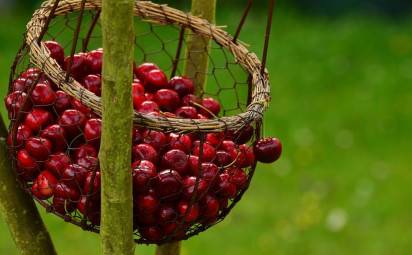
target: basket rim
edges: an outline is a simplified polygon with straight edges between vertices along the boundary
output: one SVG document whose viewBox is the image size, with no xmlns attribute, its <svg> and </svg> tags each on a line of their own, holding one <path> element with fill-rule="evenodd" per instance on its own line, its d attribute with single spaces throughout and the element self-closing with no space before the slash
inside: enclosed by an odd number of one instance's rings
<svg viewBox="0 0 412 255">
<path fill-rule="evenodd" d="M 182 26 L 198 34 L 209 38 L 228 50 L 235 58 L 236 62 L 249 72 L 251 77 L 252 91 L 251 101 L 245 112 L 236 115 L 226 116 L 206 120 L 170 118 L 145 114 L 134 111 L 133 124 L 139 126 L 143 126 L 152 129 L 182 133 L 195 131 L 200 132 L 218 132 L 230 130 L 235 131 L 241 129 L 245 126 L 256 121 L 260 121 L 270 102 L 270 87 L 267 69 L 261 72 L 261 62 L 255 53 L 250 52 L 243 43 L 234 42 L 232 36 L 220 27 L 210 23 L 206 20 L 163 4 L 156 4 L 149 1 L 140 1 L 136 0 L 134 6 L 134 15 L 152 22 Z M 71 76 L 68 82 L 65 81 L 66 73 L 55 60 L 50 57 L 50 53 L 44 43 L 37 43 L 39 37 L 54 4 L 54 0 L 50 0 L 43 3 L 40 9 L 36 10 L 26 27 L 27 31 L 25 41 L 29 49 L 30 61 L 44 72 L 61 90 L 78 99 L 98 115 L 102 116 L 101 98 L 86 89 Z M 82 0 L 60 1 L 54 16 L 62 15 L 80 10 Z M 85 10 L 100 10 L 102 6 L 102 0 L 86 0 L 85 5 Z"/>
</svg>

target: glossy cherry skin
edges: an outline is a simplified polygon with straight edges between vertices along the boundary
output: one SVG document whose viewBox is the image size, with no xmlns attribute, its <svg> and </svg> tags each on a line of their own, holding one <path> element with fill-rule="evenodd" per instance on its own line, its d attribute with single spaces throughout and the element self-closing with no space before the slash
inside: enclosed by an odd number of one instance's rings
<svg viewBox="0 0 412 255">
<path fill-rule="evenodd" d="M 87 195 L 82 195 L 84 196 L 81 196 L 80 200 L 77 205 L 77 209 L 92 222 L 92 224 L 96 225 L 100 225 L 100 201 L 92 198 L 87 197 Z"/>
<path fill-rule="evenodd" d="M 140 65 L 139 66 L 134 68 L 134 73 L 137 78 L 141 81 L 143 81 L 144 80 L 147 73 L 153 70 L 159 70 L 159 67 L 153 63 L 144 63 Z"/>
<path fill-rule="evenodd" d="M 193 94 L 194 92 L 194 85 L 192 80 L 188 78 L 184 77 L 176 76 L 169 81 L 169 87 L 176 91 L 179 95 L 181 97 L 182 97 L 188 94 Z"/>
<path fill-rule="evenodd" d="M 132 148 L 133 157 L 134 161 L 139 160 L 146 160 L 156 163 L 158 159 L 158 154 L 157 152 L 151 145 L 147 144 L 138 144 Z"/>
<path fill-rule="evenodd" d="M 227 173 L 223 173 L 219 175 L 216 182 L 215 189 L 217 195 L 224 198 L 233 198 L 235 197 L 237 193 L 237 189 L 236 185 L 231 182 L 230 181 L 230 177 Z"/>
<path fill-rule="evenodd" d="M 155 178 L 157 174 L 156 167 L 152 162 L 145 160 L 140 160 L 133 163 L 133 172 L 132 170 L 133 184 L 134 190 L 138 193 L 143 193 L 148 191 L 149 189 L 150 182 Z"/>
<path fill-rule="evenodd" d="M 145 74 L 144 78 L 142 79 L 145 89 L 149 92 L 154 92 L 160 89 L 168 88 L 168 82 L 167 77 L 164 72 L 158 69 L 153 69 Z"/>
<path fill-rule="evenodd" d="M 282 145 L 279 139 L 275 138 L 265 138 L 260 140 L 259 140 L 255 146 L 254 147 L 254 151 L 256 159 L 260 162 L 265 163 L 271 163 L 275 161 L 280 157 L 282 150 Z"/>
<path fill-rule="evenodd" d="M 54 187 L 56 186 L 57 182 L 58 182 L 56 177 L 50 172 L 46 170 L 41 172 L 34 181 L 33 185 L 31 190 L 33 195 L 42 200 L 48 199 L 49 198 L 53 196 Z"/>
<path fill-rule="evenodd" d="M 96 74 L 101 74 L 102 70 L 103 56 L 103 51 L 102 49 L 98 49 L 89 52 L 86 57 L 89 65 L 89 69 L 91 73 Z"/>
<path fill-rule="evenodd" d="M 132 85 L 132 90 L 133 108 L 137 110 L 140 106 L 142 102 L 146 100 L 145 93 L 143 85 L 139 82 L 133 82 Z"/>
<path fill-rule="evenodd" d="M 195 106 L 195 104 L 201 104 L 201 100 L 196 96 L 192 94 L 188 94 L 183 97 L 181 101 L 183 106 Z"/>
<path fill-rule="evenodd" d="M 89 119 L 86 123 L 84 129 L 84 136 L 87 142 L 97 145 L 101 144 L 100 143 L 101 133 L 101 119 Z"/>
<path fill-rule="evenodd" d="M 183 183 L 184 188 L 182 193 L 184 197 L 190 201 L 190 200 L 196 192 L 196 197 L 199 198 L 203 196 L 206 192 L 208 190 L 209 186 L 208 182 L 204 179 L 200 178 L 197 181 L 197 177 L 193 176 L 186 176 L 188 177 L 184 178 Z M 197 185 L 196 187 L 196 183 L 198 183 Z"/>
<path fill-rule="evenodd" d="M 167 142 L 167 137 L 163 132 L 152 130 L 147 130 L 143 132 L 143 142 L 150 145 L 157 150 L 161 150 L 162 149 L 166 146 Z"/>
<path fill-rule="evenodd" d="M 83 194 L 89 195 L 95 197 L 96 199 L 100 197 L 101 181 L 101 175 L 99 171 L 93 172 L 91 172 L 89 171 L 86 176 L 86 177 L 83 188 Z"/>
<path fill-rule="evenodd" d="M 27 91 L 31 86 L 31 85 L 35 82 L 31 80 L 26 78 L 22 78 L 20 77 L 13 81 L 12 86 L 12 91 L 14 92 L 16 91 L 27 92 Z"/>
<path fill-rule="evenodd" d="M 219 102 L 213 98 L 209 97 L 203 98 L 201 105 L 204 107 L 202 108 L 200 109 L 200 113 L 206 116 L 208 116 L 210 117 L 214 115 L 217 116 L 219 113 L 221 108 Z M 208 109 L 207 110 L 203 109 L 204 108 Z M 211 114 L 212 112 L 213 114 L 213 115 Z"/>
<path fill-rule="evenodd" d="M 162 162 L 161 162 L 164 169 L 172 169 L 176 171 L 181 175 L 185 175 L 188 169 L 189 165 L 188 159 L 188 155 L 184 152 L 180 150 L 176 149 L 173 149 L 168 151 L 164 154 L 162 158 Z"/>
<path fill-rule="evenodd" d="M 19 91 L 15 91 L 8 95 L 5 99 L 5 104 L 9 114 L 9 118 L 11 119 L 15 119 L 16 118 L 19 111 L 23 105 L 27 96 L 27 94 L 23 92 Z"/>
<path fill-rule="evenodd" d="M 201 216 L 206 218 L 208 219 L 216 217 L 218 215 L 220 207 L 219 200 L 215 197 L 209 194 L 205 196 L 200 203 L 201 207 L 200 206 Z"/>
<path fill-rule="evenodd" d="M 154 96 L 154 100 L 159 106 L 161 110 L 170 112 L 174 112 L 176 108 L 180 105 L 180 99 L 178 93 L 170 89 L 161 89 L 156 92 Z"/>
<path fill-rule="evenodd" d="M 251 125 L 247 125 L 247 126 L 240 130 L 239 132 L 232 134 L 234 141 L 238 144 L 244 144 L 250 141 L 254 133 L 254 129 Z"/>
<path fill-rule="evenodd" d="M 55 92 L 56 95 L 56 99 L 54 104 L 54 108 L 58 114 L 70 108 L 71 106 L 71 97 L 66 93 L 60 90 L 59 90 Z"/>
<path fill-rule="evenodd" d="M 56 60 L 59 65 L 63 65 L 64 61 L 64 49 L 60 44 L 55 41 L 45 41 L 44 43 L 47 48 L 49 49 L 50 53 L 50 57 Z"/>
<path fill-rule="evenodd" d="M 167 205 L 164 205 L 160 207 L 157 214 L 157 219 L 160 224 L 166 224 L 166 223 L 175 221 L 177 218 L 177 214 L 176 210 L 172 207 Z"/>
<path fill-rule="evenodd" d="M 19 176 L 28 181 L 29 180 L 33 180 L 36 176 L 38 172 L 39 168 L 39 165 L 33 157 L 24 149 L 21 150 L 17 152 L 17 165 L 18 169 L 17 169 Z"/>
<path fill-rule="evenodd" d="M 93 93 L 98 96 L 101 96 L 101 77 L 97 75 L 95 75 L 91 74 L 93 75 L 88 75 L 83 79 L 83 83 L 82 84 L 85 88 Z"/>
<path fill-rule="evenodd" d="M 178 108 L 175 113 L 177 117 L 189 119 L 196 119 L 198 118 L 198 114 L 196 108 L 195 108 L 191 106 L 183 106 L 179 108 Z"/>
<path fill-rule="evenodd" d="M 13 146 L 18 147 L 22 146 L 27 139 L 32 136 L 32 130 L 27 126 L 23 124 L 17 128 L 17 131 L 15 145 L 13 145 L 14 135 L 13 137 L 13 132 L 10 131 L 7 138 L 7 143 L 9 146 Z"/>
<path fill-rule="evenodd" d="M 216 155 L 216 149 L 211 145 L 207 143 L 203 143 L 203 146 L 202 155 L 200 155 L 201 153 L 201 146 L 200 141 L 195 141 L 193 150 L 193 154 L 197 156 L 203 160 L 201 161 L 208 162 L 212 162 L 214 159 Z"/>
<path fill-rule="evenodd" d="M 52 105 L 56 100 L 56 95 L 55 93 L 50 86 L 45 84 L 39 83 L 34 88 L 31 94 L 31 98 L 33 105 L 38 106 L 43 106 Z"/>
<path fill-rule="evenodd" d="M 66 131 L 69 136 L 73 137 L 81 133 L 85 125 L 86 121 L 86 116 L 81 112 L 77 110 L 73 109 L 68 109 L 70 110 L 65 110 L 58 121 L 59 125 Z"/>
<path fill-rule="evenodd" d="M 51 153 L 52 151 L 52 144 L 48 139 L 37 137 L 30 137 L 26 142 L 25 147 L 26 151 L 32 156 L 36 159 L 40 161 L 46 160 Z"/>
<path fill-rule="evenodd" d="M 23 78 L 29 79 L 33 81 L 34 81 L 38 80 L 39 76 L 43 75 L 42 74 L 41 70 L 39 68 L 35 67 L 31 67 L 21 74 L 20 77 Z"/>
<path fill-rule="evenodd" d="M 76 208 L 76 201 L 72 201 L 69 199 L 68 199 L 54 195 L 52 204 L 54 211 L 55 211 L 60 214 L 65 215 L 65 214 L 73 212 Z"/>
<path fill-rule="evenodd" d="M 147 214 L 151 214 L 155 213 L 158 209 L 160 205 L 160 201 L 156 196 L 154 192 L 147 192 L 149 193 L 137 195 L 136 200 L 135 198 L 135 203 L 137 207 L 137 210 L 141 213 Z"/>
<path fill-rule="evenodd" d="M 99 169 L 99 161 L 97 157 L 90 156 L 86 156 L 86 157 L 76 159 L 75 163 L 85 168 L 89 171 L 95 171 Z"/>
<path fill-rule="evenodd" d="M 31 112 L 29 112 L 25 119 L 24 124 L 30 128 L 33 132 L 37 132 L 44 128 L 53 121 L 53 117 L 51 113 L 47 110 L 38 108 L 34 108 Z"/>
<path fill-rule="evenodd" d="M 188 135 L 172 133 L 170 133 L 168 137 L 168 148 L 171 149 L 176 149 L 184 151 L 186 153 L 190 153 L 191 149 L 192 143 L 191 137 Z"/>
<path fill-rule="evenodd" d="M 230 154 L 227 152 L 222 150 L 218 150 L 216 153 L 216 157 L 214 161 L 219 167 L 223 167 L 228 165 L 232 163 L 233 161 L 231 154 Z"/>
<path fill-rule="evenodd" d="M 144 238 L 148 240 L 149 241 L 155 242 L 156 241 L 160 241 L 162 238 L 161 228 L 154 226 L 147 226 L 149 227 L 144 227 L 139 230 L 139 232 L 142 236 Z"/>
<path fill-rule="evenodd" d="M 45 138 L 51 141 L 53 145 L 53 151 L 56 152 L 61 152 L 65 151 L 67 147 L 66 134 L 65 130 L 60 126 L 58 124 L 55 124 L 48 126 L 40 132 L 40 137 Z"/>
<path fill-rule="evenodd" d="M 74 55 L 72 61 L 70 56 L 65 58 L 64 65 L 64 69 L 66 72 L 70 72 L 70 75 L 76 79 L 78 81 L 82 81 L 82 80 L 86 75 L 90 73 L 90 63 L 88 59 L 87 60 L 87 55 L 83 53 L 79 53 Z M 70 63 L 72 64 L 70 69 L 69 71 Z"/>
<path fill-rule="evenodd" d="M 72 98 L 71 101 L 71 105 L 74 109 L 79 111 L 84 114 L 87 118 L 91 118 L 93 115 L 93 114 L 92 110 L 85 105 L 79 100 L 75 98 Z"/>
<path fill-rule="evenodd" d="M 206 142 L 211 145 L 216 147 L 221 145 L 225 137 L 225 133 L 224 132 L 221 132 L 217 133 L 208 133 L 206 136 Z"/>
<path fill-rule="evenodd" d="M 137 112 L 145 113 L 158 112 L 159 110 L 159 106 L 156 102 L 152 101 L 150 101 L 146 100 L 141 103 L 137 110 L 139 111 Z"/>
<path fill-rule="evenodd" d="M 54 195 L 58 197 L 66 199 L 73 202 L 78 202 L 80 198 L 80 193 L 78 187 L 70 185 L 64 182 L 60 181 L 56 184 L 56 185 L 54 189 Z"/>
<path fill-rule="evenodd" d="M 79 147 L 75 149 L 74 154 L 74 158 L 76 159 L 88 157 L 89 156 L 98 158 L 98 152 L 95 147 L 89 144 L 84 144 Z"/>
<path fill-rule="evenodd" d="M 84 185 L 87 175 L 89 172 L 87 169 L 79 165 L 75 164 L 70 164 L 64 169 L 60 180 L 73 186 L 81 188 Z"/>
<path fill-rule="evenodd" d="M 157 195 L 160 199 L 172 199 L 178 196 L 181 192 L 183 187 L 182 184 L 182 179 L 180 175 L 177 171 L 171 170 L 164 170 L 157 175 L 154 181 L 154 189 Z"/>
<path fill-rule="evenodd" d="M 64 153 L 57 153 L 49 156 L 49 158 L 45 163 L 45 168 L 54 174 L 55 176 L 60 177 L 65 169 L 70 163 L 71 161 L 69 157 Z"/>
<path fill-rule="evenodd" d="M 248 181 L 248 177 L 246 173 L 241 169 L 236 167 L 231 167 L 225 171 L 229 176 L 229 181 L 237 186 L 238 189 L 244 189 L 246 186 Z"/>
<path fill-rule="evenodd" d="M 195 203 L 190 206 L 190 202 L 184 201 L 180 201 L 177 206 L 177 210 L 179 214 L 183 219 L 184 217 L 184 222 L 189 223 L 193 222 L 197 220 L 199 216 L 199 208 L 198 204 Z"/>
</svg>

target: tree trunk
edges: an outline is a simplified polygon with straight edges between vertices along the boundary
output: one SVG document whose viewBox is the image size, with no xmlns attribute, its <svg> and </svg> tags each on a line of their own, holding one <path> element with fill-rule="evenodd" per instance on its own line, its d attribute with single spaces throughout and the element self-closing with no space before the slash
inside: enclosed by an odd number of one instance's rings
<svg viewBox="0 0 412 255">
<path fill-rule="evenodd" d="M 101 146 L 99 155 L 102 183 L 101 233 L 102 255 L 134 255 L 133 224 L 133 209 L 131 163 L 132 123 L 133 110 L 131 92 L 133 54 L 134 56 L 134 35 L 133 0 L 103 0 L 102 11 L 102 28 L 104 53 L 103 66 L 102 104 L 103 108 Z"/>
<path fill-rule="evenodd" d="M 16 172 L 12 168 L 6 143 L 7 131 L 3 120 L 0 115 L 0 196 L 0 211 L 3 218 L 7 224 L 13 239 L 17 247 L 18 252 L 23 255 L 56 255 L 56 252 L 48 232 L 40 216 L 33 200 L 21 187 L 17 180 Z"/>
<path fill-rule="evenodd" d="M 186 60 L 184 74 L 189 77 L 192 78 L 195 84 L 195 94 L 202 97 L 206 81 L 206 73 L 208 69 L 208 52 L 210 48 L 210 40 L 202 36 L 191 34 L 188 39 L 188 43 L 186 53 Z M 215 20 L 216 0 L 192 0 L 192 4 L 191 11 L 193 15 L 202 17 L 214 24 Z M 156 255 L 179 255 L 181 245 L 179 241 L 157 246 Z"/>
</svg>

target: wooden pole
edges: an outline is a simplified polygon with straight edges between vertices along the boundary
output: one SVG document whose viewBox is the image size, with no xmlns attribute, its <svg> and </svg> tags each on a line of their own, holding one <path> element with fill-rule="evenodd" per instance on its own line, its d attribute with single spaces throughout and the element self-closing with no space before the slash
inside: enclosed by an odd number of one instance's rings
<svg viewBox="0 0 412 255">
<path fill-rule="evenodd" d="M 103 66 L 102 105 L 103 112 L 102 121 L 102 136 L 99 156 L 102 182 L 101 235 L 102 255 L 134 255 L 133 224 L 132 178 L 130 166 L 131 162 L 132 120 L 133 112 L 131 91 L 133 58 L 134 52 L 134 31 L 133 0 L 102 0 L 102 28 L 104 53 Z"/>
<path fill-rule="evenodd" d="M 197 35 L 189 35 L 186 53 L 186 58 L 184 74 L 189 77 L 192 78 L 195 84 L 195 94 L 202 97 L 206 81 L 206 73 L 208 69 L 208 52 L 210 48 L 210 39 Z M 216 0 L 192 0 L 192 4 L 191 11 L 193 15 L 202 17 L 212 23 L 216 22 L 215 21 Z M 156 255 L 179 255 L 181 246 L 180 242 L 172 242 L 170 243 L 158 246 L 156 251 Z"/>
<path fill-rule="evenodd" d="M 0 209 L 1 215 L 7 224 L 12 237 L 17 247 L 18 252 L 23 255 L 57 255 L 49 234 L 40 216 L 33 200 L 20 186 L 18 182 L 16 173 L 12 168 L 11 162 L 9 159 L 9 155 L 6 144 L 7 130 L 2 118 L 0 117 L 0 203 Z"/>
</svg>

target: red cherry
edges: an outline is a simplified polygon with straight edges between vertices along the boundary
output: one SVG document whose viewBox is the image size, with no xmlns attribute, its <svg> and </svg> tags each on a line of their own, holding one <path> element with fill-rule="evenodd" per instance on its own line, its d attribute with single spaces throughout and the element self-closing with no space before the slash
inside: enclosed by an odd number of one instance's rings
<svg viewBox="0 0 412 255">
<path fill-rule="evenodd" d="M 235 197 L 237 193 L 237 189 L 236 185 L 230 182 L 230 177 L 227 173 L 223 173 L 218 176 L 217 181 L 215 188 L 216 190 L 216 194 L 222 197 L 227 198 L 233 198 Z"/>
<path fill-rule="evenodd" d="M 15 119 L 16 118 L 19 111 L 23 105 L 26 99 L 27 95 L 26 93 L 19 91 L 15 91 L 8 95 L 5 100 L 5 104 L 9 114 L 9 118 L 11 119 Z"/>
<path fill-rule="evenodd" d="M 75 109 L 79 111 L 85 115 L 88 118 L 92 117 L 93 113 L 91 109 L 85 105 L 79 100 L 75 98 L 72 98 L 71 101 L 71 106 Z"/>
<path fill-rule="evenodd" d="M 213 113 L 213 115 L 218 115 L 220 111 L 220 103 L 216 100 L 212 98 L 208 97 L 207 98 L 203 98 L 201 105 L 208 110 L 202 109 L 201 108 L 200 113 L 206 116 L 212 116 L 209 112 Z"/>
<path fill-rule="evenodd" d="M 199 206 L 195 203 L 191 205 L 190 204 L 189 202 L 185 201 L 180 201 L 177 206 L 178 213 L 179 213 L 181 217 L 183 217 L 185 222 L 188 223 L 190 223 L 196 221 L 199 216 Z"/>
<path fill-rule="evenodd" d="M 12 91 L 14 92 L 16 91 L 27 92 L 27 91 L 31 86 L 34 82 L 35 81 L 25 78 L 17 78 L 17 79 L 13 81 L 12 86 Z"/>
<path fill-rule="evenodd" d="M 145 100 L 147 101 L 143 101 L 138 108 L 138 112 L 145 113 L 158 112 L 159 110 L 159 108 L 158 104 L 153 101 L 149 101 Z"/>
<path fill-rule="evenodd" d="M 138 79 L 142 81 L 144 80 L 147 73 L 152 70 L 158 70 L 159 68 L 158 66 L 152 63 L 144 63 L 140 65 L 139 66 L 134 68 L 134 73 Z"/>
<path fill-rule="evenodd" d="M 70 56 L 65 58 L 64 63 L 64 69 L 66 72 L 70 72 L 70 75 L 76 79 L 77 81 L 81 81 L 89 72 L 90 67 L 90 63 L 88 59 L 87 60 L 87 55 L 83 53 L 79 53 L 74 55 L 72 61 Z M 70 63 L 72 63 L 70 70 L 68 70 L 69 68 Z"/>
<path fill-rule="evenodd" d="M 151 162 L 146 160 L 143 160 L 133 163 L 133 180 L 134 190 L 139 193 L 142 193 L 148 191 L 150 182 L 157 175 L 156 166 Z"/>
<path fill-rule="evenodd" d="M 255 146 L 254 147 L 254 152 L 257 160 L 263 163 L 271 163 L 275 161 L 280 157 L 282 150 L 282 145 L 279 139 L 275 138 L 266 138 L 259 140 Z"/>
<path fill-rule="evenodd" d="M 96 196 L 100 196 L 101 182 L 101 175 L 99 171 L 93 172 L 91 172 L 89 171 L 86 176 L 86 177 L 83 188 L 83 194 L 87 195 L 88 197 L 98 195 Z"/>
<path fill-rule="evenodd" d="M 85 156 L 87 157 L 79 158 L 76 160 L 76 164 L 77 164 L 85 168 L 89 171 L 94 171 L 98 169 L 99 169 L 99 162 L 97 157 L 89 156 Z"/>
<path fill-rule="evenodd" d="M 89 198 L 85 195 L 82 195 L 84 196 L 81 196 L 80 200 L 77 205 L 77 208 L 81 214 L 82 213 L 85 217 L 86 216 L 92 221 L 93 221 L 95 217 L 99 216 L 100 218 L 100 201 L 95 201 L 97 200 Z M 95 222 L 92 223 L 99 226 L 99 221 Z"/>
<path fill-rule="evenodd" d="M 201 104 L 201 100 L 196 96 L 192 94 L 187 94 L 189 95 L 185 95 L 182 99 L 182 105 L 185 106 L 191 106 L 195 105 L 192 103 Z"/>
<path fill-rule="evenodd" d="M 24 149 L 21 149 L 17 154 L 17 160 L 18 174 L 26 180 L 31 180 L 35 178 L 38 172 L 39 166 L 35 159 Z"/>
<path fill-rule="evenodd" d="M 200 177 L 198 181 L 196 176 L 188 176 L 183 180 L 183 184 L 184 188 L 183 191 L 183 195 L 186 199 L 190 200 L 195 193 L 196 191 L 196 194 L 197 198 L 202 197 L 205 193 L 207 191 L 208 187 L 209 186 L 207 181 L 201 178 Z M 198 183 L 197 185 L 196 187 L 196 183 Z"/>
<path fill-rule="evenodd" d="M 64 62 L 64 50 L 62 46 L 58 43 L 55 41 L 45 41 L 44 43 L 47 48 L 49 49 L 50 53 L 50 57 L 56 60 L 59 65 L 62 65 Z"/>
<path fill-rule="evenodd" d="M 220 207 L 218 199 L 211 195 L 207 195 L 202 199 L 201 204 L 201 215 L 206 218 L 213 218 L 217 216 L 219 211 L 219 207 Z"/>
<path fill-rule="evenodd" d="M 141 80 L 144 82 L 144 86 L 147 91 L 152 92 L 156 91 L 160 89 L 167 88 L 168 86 L 168 82 L 167 77 L 164 72 L 158 69 L 153 69 L 145 74 L 143 79 Z"/>
<path fill-rule="evenodd" d="M 246 173 L 241 169 L 239 168 L 234 167 L 227 169 L 226 172 L 229 176 L 229 181 L 237 186 L 238 189 L 242 189 L 246 186 L 248 181 L 248 177 Z"/>
<path fill-rule="evenodd" d="M 26 142 L 25 147 L 26 151 L 32 156 L 39 161 L 46 160 L 51 153 L 52 151 L 52 144 L 48 139 L 37 137 L 30 137 Z"/>
<path fill-rule="evenodd" d="M 209 118 L 201 114 L 197 114 L 197 119 L 209 119 Z"/>
<path fill-rule="evenodd" d="M 206 142 L 216 147 L 216 146 L 220 146 L 223 141 L 225 137 L 225 134 L 222 132 L 218 133 L 208 133 L 206 136 Z"/>
<path fill-rule="evenodd" d="M 33 67 L 28 69 L 19 76 L 22 78 L 30 79 L 32 81 L 37 81 L 40 75 L 41 77 L 42 73 L 40 69 L 36 67 Z"/>
<path fill-rule="evenodd" d="M 53 154 L 49 156 L 49 158 L 45 163 L 45 168 L 51 172 L 56 176 L 61 176 L 64 170 L 70 163 L 70 159 L 66 154 L 62 153 L 56 153 L 58 154 Z"/>
<path fill-rule="evenodd" d="M 45 128 L 45 129 L 40 132 L 40 137 L 45 138 L 49 140 L 53 143 L 53 151 L 58 152 L 62 152 L 66 150 L 67 146 L 66 136 L 65 131 L 62 127 L 57 124 L 55 124 Z"/>
<path fill-rule="evenodd" d="M 221 197 L 219 198 L 218 198 L 220 210 L 223 210 L 227 208 L 229 203 L 228 198 Z"/>
<path fill-rule="evenodd" d="M 100 76 L 91 74 L 93 75 L 88 75 L 83 79 L 83 83 L 82 84 L 85 88 L 93 93 L 98 96 L 101 96 L 101 80 Z"/>
<path fill-rule="evenodd" d="M 203 147 L 202 155 L 200 155 L 201 153 L 200 147 L 201 147 L 200 141 L 195 141 L 194 144 L 193 154 L 197 156 L 203 160 L 201 161 L 208 162 L 212 162 L 214 159 L 216 155 L 216 149 L 211 145 L 205 142 L 202 147 Z"/>
<path fill-rule="evenodd" d="M 194 107 L 190 106 L 183 106 L 179 108 L 178 108 L 175 113 L 177 117 L 189 119 L 196 119 L 198 118 L 198 114 L 196 109 Z"/>
<path fill-rule="evenodd" d="M 147 101 L 154 101 L 154 94 L 150 93 L 145 93 L 144 95 Z"/>
<path fill-rule="evenodd" d="M 214 162 L 220 167 L 223 167 L 228 165 L 232 163 L 233 161 L 231 154 L 230 154 L 227 152 L 222 150 L 218 150 L 216 153 L 216 157 Z"/>
<path fill-rule="evenodd" d="M 17 128 L 15 147 L 19 147 L 23 145 L 26 140 L 31 136 L 32 136 L 32 130 L 27 126 L 23 124 Z M 10 132 L 7 139 L 7 143 L 9 146 L 13 146 L 13 142 L 14 138 L 13 134 L 10 130 Z"/>
<path fill-rule="evenodd" d="M 234 141 L 238 144 L 244 144 L 250 141 L 254 133 L 254 129 L 251 125 L 247 125 L 246 127 L 242 129 L 238 132 L 233 134 Z"/>
<path fill-rule="evenodd" d="M 236 166 L 240 167 L 242 168 L 251 166 L 254 162 L 255 161 L 253 149 L 250 147 L 244 144 L 239 146 L 239 150 L 237 151 L 234 150 L 232 153 L 232 157 L 236 157 Z M 239 155 L 235 156 L 235 154 L 236 153 Z"/>
<path fill-rule="evenodd" d="M 142 142 L 143 140 L 143 136 L 141 132 L 142 131 L 137 128 L 133 128 L 132 140 L 133 144 L 137 144 Z"/>
<path fill-rule="evenodd" d="M 60 126 L 64 128 L 64 129 L 68 134 L 69 135 L 73 137 L 81 133 L 83 129 L 86 122 L 86 116 L 81 112 L 77 110 L 71 109 L 67 110 L 65 110 L 62 114 L 58 122 Z"/>
<path fill-rule="evenodd" d="M 178 172 L 173 170 L 164 170 L 158 174 L 154 181 L 154 188 L 156 193 L 160 199 L 169 199 L 174 198 L 180 194 L 182 190 L 182 179 Z"/>
<path fill-rule="evenodd" d="M 99 50 L 94 50 L 87 53 L 87 59 L 91 73 L 96 74 L 100 74 L 102 70 L 103 56 L 103 50 L 101 49 L 97 49 Z"/>
<path fill-rule="evenodd" d="M 174 208 L 166 205 L 163 205 L 158 211 L 157 218 L 159 223 L 162 224 L 167 224 L 167 223 L 175 221 L 177 218 L 177 213 Z"/>
<path fill-rule="evenodd" d="M 140 83 L 133 82 L 132 85 L 132 96 L 134 109 L 136 109 L 137 110 L 140 106 L 142 102 L 146 100 L 144 88 L 142 84 Z"/>
<path fill-rule="evenodd" d="M 182 97 L 188 94 L 193 94 L 194 92 L 194 86 L 193 81 L 188 78 L 184 77 L 174 76 L 169 82 L 169 86 L 173 89 L 178 93 L 180 97 Z"/>
<path fill-rule="evenodd" d="M 155 214 L 150 214 L 140 213 L 142 212 L 135 212 L 135 219 L 136 223 L 140 226 L 148 226 L 157 224 Z M 136 211 L 137 211 L 137 208 L 135 206 Z"/>
<path fill-rule="evenodd" d="M 54 210 L 58 213 L 64 215 L 73 212 L 76 208 L 76 202 L 70 200 L 62 197 L 59 197 L 55 195 L 53 198 L 53 202 L 52 205 Z"/>
<path fill-rule="evenodd" d="M 88 144 L 84 144 L 82 145 L 74 151 L 74 157 L 75 159 L 84 158 L 89 156 L 97 158 L 98 157 L 98 153 L 96 149 L 92 145 Z"/>
<path fill-rule="evenodd" d="M 184 175 L 187 171 L 189 166 L 188 159 L 188 155 L 184 152 L 180 150 L 176 149 L 172 149 L 174 150 L 170 150 L 163 155 L 162 160 L 162 166 L 166 169 L 172 169 L 177 171 L 180 175 Z"/>
<path fill-rule="evenodd" d="M 34 108 L 31 112 L 29 112 L 25 119 L 25 120 L 24 124 L 29 127 L 32 131 L 37 132 L 48 125 L 53 119 L 52 115 L 49 111 L 42 109 L 38 108 Z"/>
<path fill-rule="evenodd" d="M 178 233 L 176 233 L 176 231 L 179 225 L 175 221 L 171 221 L 162 225 L 162 230 L 163 234 L 169 238 L 171 237 L 175 237 Z"/>
<path fill-rule="evenodd" d="M 185 135 L 173 133 L 170 133 L 168 138 L 169 148 L 170 149 L 178 149 L 184 151 L 185 153 L 189 153 L 191 149 L 192 145 L 192 141 L 189 135 Z"/>
<path fill-rule="evenodd" d="M 75 164 L 70 164 L 64 169 L 60 180 L 64 182 L 79 188 L 83 187 L 86 178 L 89 171 L 83 167 L 79 165 Z"/>
<path fill-rule="evenodd" d="M 46 171 L 41 172 L 37 177 L 34 182 L 31 190 L 33 195 L 42 200 L 48 199 L 49 198 L 53 196 L 53 190 L 57 183 L 57 180 L 55 176 L 50 172 L 46 170 Z"/>
<path fill-rule="evenodd" d="M 89 142 L 98 145 L 100 144 L 101 132 L 101 119 L 89 119 L 86 123 L 84 129 L 84 136 L 87 142 Z"/>
<path fill-rule="evenodd" d="M 157 150 L 164 148 L 167 143 L 167 139 L 166 135 L 162 132 L 153 130 L 145 130 L 147 131 L 143 132 L 143 142 L 150 145 Z"/>
<path fill-rule="evenodd" d="M 69 201 L 74 202 L 78 202 L 80 198 L 80 193 L 77 187 L 76 186 L 72 186 L 64 182 L 60 181 L 56 184 L 56 185 L 54 189 L 54 194 L 56 197 L 63 198 Z"/>
<path fill-rule="evenodd" d="M 133 154 L 133 158 L 135 161 L 138 160 L 147 160 L 156 163 L 158 159 L 158 155 L 157 151 L 150 145 L 148 144 L 139 144 L 135 146 L 134 146 L 132 150 Z"/>
<path fill-rule="evenodd" d="M 149 241 L 153 242 L 160 241 L 162 238 L 162 234 L 160 228 L 155 226 L 148 226 L 150 227 L 145 227 L 141 228 L 139 232 L 143 238 L 148 240 Z"/>
<path fill-rule="evenodd" d="M 233 141 L 229 140 L 225 140 L 221 143 L 220 148 L 221 149 L 225 151 L 231 153 L 229 152 L 233 152 L 232 151 L 237 149 L 237 146 Z"/>
<path fill-rule="evenodd" d="M 212 182 L 210 181 L 214 181 L 217 177 L 219 171 L 218 166 L 212 163 L 202 163 L 201 167 L 202 173 L 201 171 L 201 176 L 206 180 Z M 197 171 L 196 174 L 198 174 Z"/>
<path fill-rule="evenodd" d="M 175 91 L 168 89 L 160 89 L 155 93 L 154 98 L 154 100 L 159 106 L 163 111 L 175 112 L 173 111 L 180 105 L 180 101 L 179 96 Z"/>
<path fill-rule="evenodd" d="M 54 107 L 58 114 L 70 108 L 71 106 L 71 97 L 67 94 L 64 92 L 60 90 L 59 90 L 55 92 L 56 96 L 56 99 L 54 105 Z"/>
<path fill-rule="evenodd" d="M 141 213 L 150 214 L 155 213 L 158 209 L 160 205 L 160 202 L 153 192 L 149 192 L 148 194 L 140 195 L 139 194 L 136 198 L 136 204 L 137 208 Z"/>
</svg>

